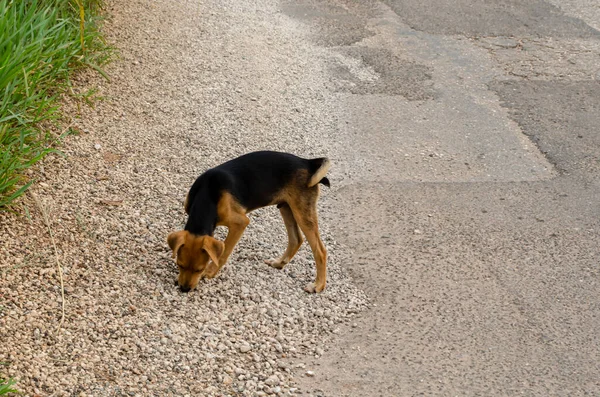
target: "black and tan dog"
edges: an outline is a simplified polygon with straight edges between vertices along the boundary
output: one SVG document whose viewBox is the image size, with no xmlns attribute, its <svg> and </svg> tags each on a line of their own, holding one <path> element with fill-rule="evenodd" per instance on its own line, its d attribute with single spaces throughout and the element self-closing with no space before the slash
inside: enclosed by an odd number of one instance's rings
<svg viewBox="0 0 600 397">
<path fill-rule="evenodd" d="M 302 244 L 301 230 L 307 238 L 314 256 L 317 270 L 316 281 L 307 285 L 305 289 L 310 292 L 320 292 L 326 287 L 326 249 L 319 235 L 317 213 L 317 201 L 319 194 L 319 183 L 329 186 L 329 181 L 325 176 L 330 166 L 328 158 L 304 159 L 291 154 L 267 151 L 246 154 L 202 173 L 193 184 L 185 200 L 184 207 L 189 217 L 184 230 L 169 234 L 167 240 L 179 268 L 178 284 L 181 290 L 186 292 L 195 287 L 202 277 L 213 278 L 225 264 L 249 222 L 247 213 L 261 207 L 277 205 L 283 218 L 288 234 L 288 247 L 280 258 L 268 260 L 264 262 L 280 270 L 292 259 Z M 223 225 L 229 229 L 224 243 L 212 237 L 216 227 Z"/>
</svg>

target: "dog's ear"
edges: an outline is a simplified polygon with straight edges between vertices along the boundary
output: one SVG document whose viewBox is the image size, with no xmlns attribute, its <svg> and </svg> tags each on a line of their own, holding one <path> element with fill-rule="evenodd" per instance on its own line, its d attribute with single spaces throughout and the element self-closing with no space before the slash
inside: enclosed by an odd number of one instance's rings
<svg viewBox="0 0 600 397">
<path fill-rule="evenodd" d="M 189 192 L 186 196 L 184 203 L 184 209 L 187 215 L 188 214 L 189 216 Z"/>
<path fill-rule="evenodd" d="M 178 254 L 180 248 L 184 245 L 188 231 L 182 230 L 181 231 L 170 233 L 167 238 L 168 243 L 173 252 L 172 257 L 175 258 Z"/>
<path fill-rule="evenodd" d="M 210 236 L 205 236 L 202 247 L 208 254 L 215 265 L 220 265 L 218 260 L 224 250 L 224 243 Z"/>
</svg>

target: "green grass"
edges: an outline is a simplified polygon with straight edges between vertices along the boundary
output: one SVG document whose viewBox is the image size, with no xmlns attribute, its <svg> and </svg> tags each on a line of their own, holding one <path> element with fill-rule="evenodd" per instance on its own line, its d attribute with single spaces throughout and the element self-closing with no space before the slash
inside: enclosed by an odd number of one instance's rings
<svg viewBox="0 0 600 397">
<path fill-rule="evenodd" d="M 101 0 L 0 0 L 0 211 L 4 210 L 34 182 L 25 177 L 25 171 L 48 154 L 56 151 L 55 147 L 64 137 L 52 131 L 60 131 L 60 96 L 72 91 L 69 77 L 78 69 L 91 67 L 102 73 L 100 67 L 110 58 L 110 50 L 103 42 L 97 26 Z M 81 24 L 83 14 L 85 23 Z"/>
<path fill-rule="evenodd" d="M 6 395 L 9 393 L 18 393 L 18 390 L 12 388 L 12 386 L 17 382 L 12 379 L 10 379 L 6 381 L 5 380 L 0 378 L 0 396 Z"/>
</svg>

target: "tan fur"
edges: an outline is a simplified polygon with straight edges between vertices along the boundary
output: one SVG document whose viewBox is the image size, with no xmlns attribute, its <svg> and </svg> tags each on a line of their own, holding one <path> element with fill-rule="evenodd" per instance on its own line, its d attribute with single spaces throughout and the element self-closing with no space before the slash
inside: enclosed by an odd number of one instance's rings
<svg viewBox="0 0 600 397">
<path fill-rule="evenodd" d="M 228 233 L 224 243 L 224 249 L 218 260 L 211 262 L 204 274 L 205 277 L 212 278 L 219 272 L 226 263 L 234 248 L 241 237 L 245 229 L 250 222 L 246 215 L 246 211 L 235 199 L 230 193 L 224 191 L 217 205 L 218 221 L 217 225 L 227 226 Z"/>
<path fill-rule="evenodd" d="M 205 236 L 202 246 L 205 251 L 206 251 L 213 262 L 217 263 L 223 252 L 225 247 L 224 243 L 215 239 L 210 236 Z"/>
<path fill-rule="evenodd" d="M 303 239 L 298 225 L 289 206 L 285 205 L 279 208 L 279 209 L 285 224 L 288 236 L 288 245 L 286 250 L 280 258 L 265 260 L 265 263 L 275 268 L 282 269 L 295 255 L 301 246 Z"/>
<path fill-rule="evenodd" d="M 211 236 L 199 236 L 192 234 L 185 230 L 169 233 L 167 240 L 170 247 L 173 251 L 173 256 L 176 260 L 179 270 L 178 282 L 180 286 L 183 286 L 191 289 L 195 287 L 206 270 L 210 260 L 218 260 L 224 250 L 224 243 L 215 239 Z"/>
<path fill-rule="evenodd" d="M 308 184 L 308 187 L 312 187 L 318 184 L 321 179 L 323 179 L 328 171 L 331 165 L 331 163 L 329 159 L 325 159 L 321 166 L 313 175 L 310 180 Z"/>
<path fill-rule="evenodd" d="M 309 292 L 320 292 L 326 287 L 326 269 L 327 251 L 320 237 L 318 226 L 317 203 L 319 195 L 319 186 L 315 185 L 308 188 L 304 187 L 298 183 L 294 183 L 286 188 L 287 203 L 298 226 L 305 236 L 312 250 L 316 265 L 317 274 L 315 282 L 308 285 L 304 288 Z"/>
<path fill-rule="evenodd" d="M 169 234 L 168 238 L 167 240 L 169 245 L 173 252 L 172 253 L 172 258 L 176 258 L 178 254 L 179 250 L 184 243 L 186 238 L 186 231 L 182 230 L 183 231 L 176 232 Z"/>
</svg>

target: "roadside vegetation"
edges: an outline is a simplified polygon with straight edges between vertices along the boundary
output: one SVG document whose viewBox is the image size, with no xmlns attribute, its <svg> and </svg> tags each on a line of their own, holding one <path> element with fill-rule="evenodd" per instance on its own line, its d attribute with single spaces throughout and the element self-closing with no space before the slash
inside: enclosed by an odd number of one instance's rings
<svg viewBox="0 0 600 397">
<path fill-rule="evenodd" d="M 101 0 L 0 0 L 0 212 L 9 209 L 11 203 L 25 192 L 34 181 L 25 172 L 48 154 L 55 151 L 62 138 L 70 132 L 61 125 L 60 99 L 62 95 L 74 95 L 70 78 L 75 72 L 84 68 L 93 68 L 102 73 L 100 68 L 110 57 L 110 49 L 103 41 L 98 28 L 99 17 L 101 10 Z M 81 95 L 82 100 L 88 99 L 86 95 Z"/>
<path fill-rule="evenodd" d="M 16 383 L 15 381 L 11 379 L 7 380 L 2 380 L 4 379 L 0 378 L 0 396 L 8 395 L 8 393 L 18 393 L 18 391 L 11 387 Z"/>
</svg>

